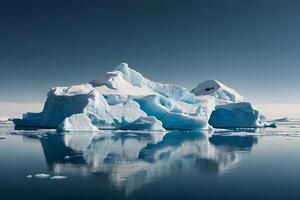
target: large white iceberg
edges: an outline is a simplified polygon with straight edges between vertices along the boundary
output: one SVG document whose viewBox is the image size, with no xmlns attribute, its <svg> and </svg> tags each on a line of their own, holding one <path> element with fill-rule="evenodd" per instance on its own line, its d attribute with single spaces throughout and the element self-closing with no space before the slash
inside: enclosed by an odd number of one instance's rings
<svg viewBox="0 0 300 200">
<path fill-rule="evenodd" d="M 244 117 L 243 114 L 246 116 L 255 111 L 248 102 L 249 107 L 241 112 L 237 109 L 231 109 L 236 106 L 241 107 L 237 103 L 246 102 L 245 98 L 232 89 L 224 85 L 217 81 L 212 80 L 201 83 L 190 92 L 183 87 L 171 84 L 164 84 L 148 80 L 139 73 L 128 67 L 128 64 L 122 62 L 113 72 L 108 72 L 102 77 L 84 84 L 67 87 L 58 87 L 52 88 L 49 92 L 42 113 L 28 113 L 24 114 L 22 119 L 14 119 L 14 123 L 18 127 L 57 128 L 62 131 L 76 131 L 103 129 L 142 130 L 153 130 L 162 131 L 166 129 L 178 129 L 185 130 L 208 129 L 215 125 L 213 122 L 217 121 L 217 127 L 229 127 L 226 121 L 224 125 L 224 115 L 218 114 L 221 108 L 228 106 L 232 116 L 230 123 L 236 125 L 233 127 L 250 127 L 260 127 L 265 125 L 261 117 L 258 112 L 250 117 Z M 213 111 L 214 120 L 209 120 Z M 88 127 L 84 127 L 78 124 L 86 125 Z M 243 123 L 240 123 L 244 120 L 248 120 Z"/>
</svg>

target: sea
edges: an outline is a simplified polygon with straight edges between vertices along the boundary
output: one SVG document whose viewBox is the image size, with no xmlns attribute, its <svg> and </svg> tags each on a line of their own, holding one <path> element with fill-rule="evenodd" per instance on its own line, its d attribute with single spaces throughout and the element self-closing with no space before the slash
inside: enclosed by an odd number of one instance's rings
<svg viewBox="0 0 300 200">
<path fill-rule="evenodd" d="M 247 129 L 239 129 L 231 130 L 219 129 L 211 131 L 178 131 L 156 132 L 113 131 L 58 133 L 54 130 L 15 130 L 13 124 L 0 124 L 0 200 L 6 200 L 22 199 L 27 200 L 35 199 L 44 200 L 65 200 L 106 199 L 117 200 L 121 199 L 164 200 L 170 199 L 239 200 L 300 200 L 300 120 L 292 120 L 287 122 L 278 122 L 276 128 Z"/>
</svg>

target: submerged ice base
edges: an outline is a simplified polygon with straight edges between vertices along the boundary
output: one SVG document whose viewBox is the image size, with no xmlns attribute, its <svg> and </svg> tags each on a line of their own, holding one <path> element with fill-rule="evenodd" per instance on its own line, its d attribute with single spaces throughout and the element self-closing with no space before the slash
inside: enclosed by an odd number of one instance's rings
<svg viewBox="0 0 300 200">
<path fill-rule="evenodd" d="M 67 87 L 60 87 L 52 88 L 49 92 L 42 113 L 28 113 L 24 114 L 22 119 L 14 119 L 15 127 L 58 128 L 59 131 L 96 131 L 100 129 L 139 130 L 149 130 L 162 131 L 168 129 L 192 130 L 199 129 L 210 129 L 211 126 L 220 128 L 235 127 L 262 127 L 266 123 L 263 116 L 253 109 L 250 103 L 246 102 L 245 98 L 232 89 L 217 81 L 213 80 L 209 80 L 201 83 L 190 92 L 183 87 L 171 84 L 164 84 L 152 81 L 145 78 L 139 73 L 128 67 L 128 64 L 122 62 L 113 72 L 107 72 L 104 77 L 94 80 L 84 84 Z"/>
</svg>

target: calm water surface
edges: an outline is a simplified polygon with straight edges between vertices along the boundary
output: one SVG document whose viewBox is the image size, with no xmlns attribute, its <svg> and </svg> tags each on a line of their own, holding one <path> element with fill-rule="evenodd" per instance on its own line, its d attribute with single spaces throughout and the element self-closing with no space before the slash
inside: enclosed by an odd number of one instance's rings
<svg viewBox="0 0 300 200">
<path fill-rule="evenodd" d="M 57 134 L 52 131 L 15 131 L 13 125 L 0 125 L 0 169 L 0 199 L 73 199 L 156 199 L 216 199 L 220 200 L 233 199 L 300 199 L 300 123 L 296 121 L 288 123 L 281 123 L 277 129 L 261 129 L 249 131 L 230 131 L 220 130 L 213 133 L 201 132 L 182 132 L 178 131 L 163 133 L 147 133 L 108 131 L 104 131 L 98 134 L 88 133 L 73 133 Z M 42 173 L 49 174 L 49 178 L 37 178 L 33 175 Z M 66 176 L 66 179 L 50 179 L 55 175 Z M 33 178 L 26 178 L 30 174 Z"/>
</svg>

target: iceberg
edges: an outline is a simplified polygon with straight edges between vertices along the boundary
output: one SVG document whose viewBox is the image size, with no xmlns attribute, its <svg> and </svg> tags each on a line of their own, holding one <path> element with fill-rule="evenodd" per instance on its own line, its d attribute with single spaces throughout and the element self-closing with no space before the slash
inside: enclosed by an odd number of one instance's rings
<svg viewBox="0 0 300 200">
<path fill-rule="evenodd" d="M 177 85 L 160 83 L 149 80 L 139 73 L 132 69 L 125 63 L 120 63 L 113 72 L 108 72 L 102 77 L 96 79 L 83 84 L 66 87 L 56 87 L 51 89 L 48 93 L 42 112 L 38 113 L 25 113 L 22 118 L 12 120 L 17 127 L 53 128 L 59 131 L 95 131 L 103 129 L 118 130 L 132 130 L 165 131 L 166 129 L 187 130 L 197 130 L 210 129 L 213 127 L 223 128 L 228 127 L 230 123 L 236 127 L 259 127 L 264 126 L 264 117 L 252 108 L 251 104 L 247 102 L 245 98 L 232 89 L 217 81 L 213 80 L 209 80 L 201 83 L 195 88 L 191 92 L 183 87 Z M 227 124 L 222 124 L 224 121 L 224 109 L 229 116 L 226 116 Z"/>
<path fill-rule="evenodd" d="M 255 128 L 273 126 L 266 121 L 266 117 L 262 115 L 255 109 L 254 109 L 251 103 L 247 102 L 246 98 L 241 95 L 237 92 L 231 88 L 215 80 L 208 80 L 198 84 L 199 85 L 190 91 L 198 96 L 211 96 L 215 98 L 215 107 L 209 119 L 209 123 L 212 127 L 217 128 Z"/>
<path fill-rule="evenodd" d="M 32 177 L 32 175 L 28 175 L 25 177 L 31 179 Z"/>
<path fill-rule="evenodd" d="M 213 126 L 215 128 L 245 128 L 262 127 L 267 126 L 268 122 L 267 124 L 266 118 L 262 115 L 260 115 L 258 111 L 254 109 L 250 103 L 246 102 L 241 102 L 239 103 L 233 103 L 224 105 L 220 105 L 216 106 L 215 110 L 213 111 L 209 120 L 209 124 Z"/>
<path fill-rule="evenodd" d="M 5 124 L 10 123 L 10 118 L 9 117 L 0 115 L 0 124 Z"/>
<path fill-rule="evenodd" d="M 33 175 L 37 178 L 42 178 L 40 179 L 48 178 L 51 176 L 48 174 L 41 173 L 39 174 L 38 174 Z"/>
<path fill-rule="evenodd" d="M 66 118 L 74 114 L 82 113 L 88 102 L 88 99 L 93 96 L 93 88 L 88 84 L 83 84 L 81 85 L 77 85 L 69 87 L 59 87 L 53 88 L 49 91 L 47 95 L 47 99 L 44 105 L 43 111 L 39 113 L 30 113 L 32 112 L 25 113 L 21 119 L 14 119 L 13 121 L 17 127 L 27 127 L 48 128 L 52 128 L 56 129 L 61 122 Z"/>
<path fill-rule="evenodd" d="M 53 176 L 49 179 L 53 180 L 56 180 L 67 179 L 67 176 L 55 175 L 57 176 Z"/>
</svg>

